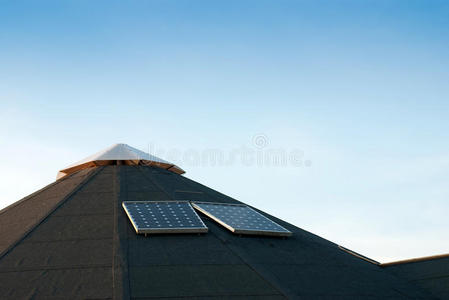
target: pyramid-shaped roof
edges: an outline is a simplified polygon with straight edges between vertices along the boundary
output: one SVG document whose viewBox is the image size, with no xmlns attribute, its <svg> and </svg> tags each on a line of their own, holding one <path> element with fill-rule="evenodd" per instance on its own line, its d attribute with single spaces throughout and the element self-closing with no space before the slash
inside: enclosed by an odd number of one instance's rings
<svg viewBox="0 0 449 300">
<path fill-rule="evenodd" d="M 181 174 L 186 172 L 174 164 L 164 160 L 155 156 L 132 147 L 126 144 L 119 143 L 113 145 L 68 166 L 58 172 L 57 179 L 59 179 L 67 175 L 79 170 L 91 167 L 103 165 L 121 164 L 138 165 L 153 165 Z"/>
<path fill-rule="evenodd" d="M 124 201 L 177 201 L 182 200 L 237 204 L 241 202 L 178 174 L 153 165 L 129 165 L 118 164 L 92 167 L 76 171 L 0 211 L 0 299 L 287 299 L 436 299 L 444 290 L 436 296 L 431 294 L 426 286 L 401 276 L 398 269 L 393 273 L 362 257 L 352 254 L 333 243 L 257 209 L 253 209 L 291 231 L 293 235 L 287 238 L 260 236 L 241 236 L 231 233 L 208 217 L 200 216 L 210 231 L 204 234 L 185 234 L 137 235 L 122 206 Z M 432 273 L 441 280 L 444 268 Z M 432 284 L 436 281 L 423 281 Z"/>
</svg>

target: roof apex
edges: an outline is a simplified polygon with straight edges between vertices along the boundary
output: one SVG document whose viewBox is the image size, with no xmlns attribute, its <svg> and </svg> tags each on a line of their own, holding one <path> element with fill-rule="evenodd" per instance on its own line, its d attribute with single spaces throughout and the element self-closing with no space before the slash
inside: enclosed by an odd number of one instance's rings
<svg viewBox="0 0 449 300">
<path fill-rule="evenodd" d="M 103 165 L 123 164 L 134 165 L 153 165 L 181 174 L 186 172 L 174 164 L 150 154 L 123 143 L 117 143 L 100 151 L 64 168 L 58 172 L 57 179 L 59 179 L 67 175 L 82 169 Z"/>
</svg>

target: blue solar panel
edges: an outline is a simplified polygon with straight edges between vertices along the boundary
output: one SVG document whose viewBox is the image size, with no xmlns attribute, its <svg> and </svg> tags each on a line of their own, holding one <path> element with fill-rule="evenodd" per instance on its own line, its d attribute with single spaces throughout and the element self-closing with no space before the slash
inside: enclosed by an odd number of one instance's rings
<svg viewBox="0 0 449 300">
<path fill-rule="evenodd" d="M 122 205 L 137 233 L 197 233 L 206 232 L 209 230 L 189 203 L 185 201 L 165 201 L 157 202 L 127 201 L 122 203 Z"/>
<path fill-rule="evenodd" d="M 276 236 L 290 236 L 292 233 L 280 225 L 274 222 L 246 205 L 241 205 L 205 202 L 193 202 L 192 206 L 209 217 L 233 232 L 239 234 L 273 235 Z"/>
</svg>

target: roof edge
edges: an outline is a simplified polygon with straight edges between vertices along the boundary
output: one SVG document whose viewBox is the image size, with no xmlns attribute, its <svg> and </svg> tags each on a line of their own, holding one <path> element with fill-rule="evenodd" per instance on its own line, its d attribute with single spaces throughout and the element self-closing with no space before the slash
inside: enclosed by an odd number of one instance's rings
<svg viewBox="0 0 449 300">
<path fill-rule="evenodd" d="M 72 196 L 97 174 L 101 170 L 94 170 L 87 173 L 85 177 L 77 184 L 73 188 L 69 189 L 69 192 L 61 197 L 55 204 L 54 206 L 48 208 L 48 212 L 41 216 L 29 227 L 24 230 L 18 238 L 10 243 L 8 247 L 0 251 L 0 260 L 6 255 L 14 248 L 27 236 L 33 231 L 46 219 L 52 214 L 68 199 Z M 18 201 L 20 204 L 32 198 L 45 190 L 55 185 L 51 184 L 36 192 L 30 195 L 30 197 L 27 197 L 22 200 Z M 12 205 L 7 207 L 8 209 L 13 207 Z M 62 181 L 58 181 L 56 184 L 60 183 Z M 7 210 L 2 210 L 3 212 Z"/>
<path fill-rule="evenodd" d="M 410 263 L 421 262 L 439 259 L 444 258 L 449 258 L 449 253 L 445 253 L 447 254 L 443 254 L 428 256 L 421 257 L 408 259 L 395 261 L 385 263 L 381 263 L 380 266 L 383 267 L 387 267 L 397 265 Z"/>
<path fill-rule="evenodd" d="M 381 264 L 377 261 L 373 259 L 367 257 L 354 251 L 340 245 L 338 245 L 338 248 L 346 252 L 347 253 L 352 255 L 358 258 L 368 262 L 375 265 L 379 265 Z"/>
</svg>

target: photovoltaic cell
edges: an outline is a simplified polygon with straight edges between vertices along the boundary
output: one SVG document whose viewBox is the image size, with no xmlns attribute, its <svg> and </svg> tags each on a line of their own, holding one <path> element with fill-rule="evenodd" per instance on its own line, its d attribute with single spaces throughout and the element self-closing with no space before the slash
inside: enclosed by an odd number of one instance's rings
<svg viewBox="0 0 449 300">
<path fill-rule="evenodd" d="M 192 202 L 192 206 L 199 211 L 211 218 L 234 233 L 239 234 L 273 235 L 276 236 L 290 236 L 292 233 L 283 227 L 264 216 L 246 205 L 241 205 L 205 202 Z"/>
<path fill-rule="evenodd" d="M 122 205 L 137 233 L 199 233 L 206 232 L 209 230 L 189 203 L 185 201 L 163 201 L 159 202 L 137 201 L 124 201 Z"/>
</svg>

